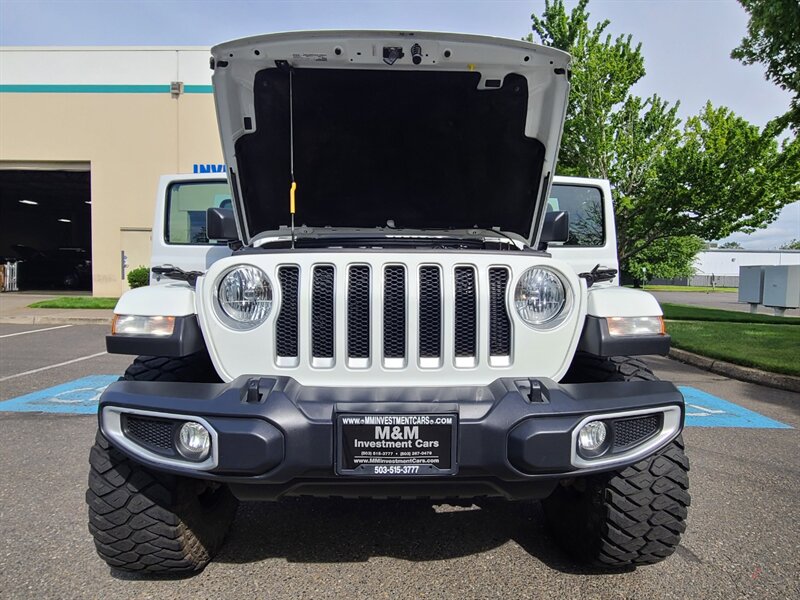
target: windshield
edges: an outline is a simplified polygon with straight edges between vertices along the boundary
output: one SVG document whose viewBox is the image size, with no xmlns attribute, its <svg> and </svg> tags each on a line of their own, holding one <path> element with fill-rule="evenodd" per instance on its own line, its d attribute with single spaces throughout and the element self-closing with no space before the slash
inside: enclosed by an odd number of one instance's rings
<svg viewBox="0 0 800 600">
<path fill-rule="evenodd" d="M 565 246 L 592 247 L 600 247 L 604 245 L 604 218 L 601 189 L 594 187 L 553 183 L 547 207 L 547 211 L 565 211 L 569 213 L 569 236 L 567 241 L 562 244 Z"/>
<path fill-rule="evenodd" d="M 167 195 L 167 204 L 165 228 L 165 242 L 169 244 L 190 245 L 207 245 L 211 243 L 206 235 L 207 229 L 206 217 L 208 208 L 216 207 L 232 209 L 230 189 L 227 181 L 191 181 L 189 182 L 177 182 L 170 185 Z"/>
</svg>

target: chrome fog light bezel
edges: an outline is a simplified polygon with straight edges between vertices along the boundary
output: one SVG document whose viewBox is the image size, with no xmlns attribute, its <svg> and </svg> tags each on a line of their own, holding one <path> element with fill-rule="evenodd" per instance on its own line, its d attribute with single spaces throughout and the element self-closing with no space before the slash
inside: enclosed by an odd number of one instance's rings
<svg viewBox="0 0 800 600">
<path fill-rule="evenodd" d="M 647 456 L 673 439 L 681 432 L 683 421 L 683 412 L 679 404 L 659 407 L 590 415 L 581 420 L 572 430 L 571 439 L 571 464 L 577 468 L 609 467 L 638 460 Z M 647 415 L 662 415 L 661 424 L 661 430 L 655 435 L 645 439 L 642 443 L 618 453 L 608 453 L 607 451 L 593 457 L 581 453 L 578 442 L 578 436 L 581 429 L 588 423 L 594 421 L 601 421 L 610 422 L 615 420 Z M 609 444 L 610 435 L 606 440 Z"/>
<path fill-rule="evenodd" d="M 101 431 L 110 441 L 115 446 L 145 463 L 175 467 L 188 468 L 200 471 L 207 471 L 215 468 L 219 463 L 219 451 L 218 434 L 206 419 L 193 415 L 180 414 L 112 406 L 103 406 L 100 418 Z M 202 461 L 186 459 L 182 456 L 175 443 L 176 456 L 172 457 L 154 452 L 137 443 L 125 434 L 122 419 L 123 415 L 135 415 L 179 422 L 185 422 L 192 421 L 200 424 L 209 432 L 211 439 L 211 446 L 209 454 Z"/>
</svg>

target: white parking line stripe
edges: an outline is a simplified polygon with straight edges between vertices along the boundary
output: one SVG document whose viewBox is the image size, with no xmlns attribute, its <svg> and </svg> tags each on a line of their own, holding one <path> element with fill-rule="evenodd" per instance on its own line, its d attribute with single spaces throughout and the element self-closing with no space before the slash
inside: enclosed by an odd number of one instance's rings
<svg viewBox="0 0 800 600">
<path fill-rule="evenodd" d="M 47 331 L 65 328 L 72 327 L 73 325 L 68 324 L 64 325 L 50 327 L 41 329 L 24 331 L 15 333 L 0 335 L 0 339 L 5 338 L 39 332 Z"/>
<path fill-rule="evenodd" d="M 23 376 L 29 375 L 55 368 L 102 356 L 107 354 L 106 351 L 81 357 L 67 361 L 43 367 L 4 377 L 0 378 L 0 382 Z"/>
</svg>

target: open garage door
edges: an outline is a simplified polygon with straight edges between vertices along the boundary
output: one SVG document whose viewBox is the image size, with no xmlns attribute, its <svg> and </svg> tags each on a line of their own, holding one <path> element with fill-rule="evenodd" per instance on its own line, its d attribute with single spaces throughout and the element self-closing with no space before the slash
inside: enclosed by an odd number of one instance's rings
<svg viewBox="0 0 800 600">
<path fill-rule="evenodd" d="M 90 173 L 88 168 L 67 170 L 4 168 L 0 167 L 0 262 L 17 262 L 17 285 L 19 290 L 81 290 L 90 291 L 92 286 L 91 205 Z"/>
</svg>

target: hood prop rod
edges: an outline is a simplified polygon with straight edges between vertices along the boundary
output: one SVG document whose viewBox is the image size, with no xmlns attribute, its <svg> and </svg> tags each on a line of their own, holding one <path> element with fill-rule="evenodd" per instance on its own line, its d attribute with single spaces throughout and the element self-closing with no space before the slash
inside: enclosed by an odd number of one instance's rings
<svg viewBox="0 0 800 600">
<path fill-rule="evenodd" d="M 290 175 L 291 179 L 290 194 L 290 217 L 291 239 L 291 248 L 295 249 L 295 194 L 297 186 L 294 173 L 294 137 L 293 114 L 293 76 L 294 68 L 289 65 L 289 98 L 290 142 Z"/>
</svg>

